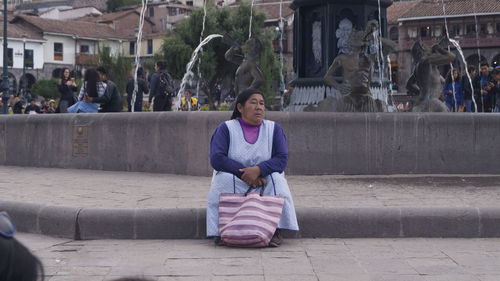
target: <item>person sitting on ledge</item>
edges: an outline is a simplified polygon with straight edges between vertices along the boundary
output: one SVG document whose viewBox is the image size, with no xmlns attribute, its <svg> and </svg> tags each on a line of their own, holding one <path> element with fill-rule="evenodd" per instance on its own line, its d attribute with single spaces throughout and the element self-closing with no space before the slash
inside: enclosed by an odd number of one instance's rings
<svg viewBox="0 0 500 281">
<path fill-rule="evenodd" d="M 181 102 L 180 109 L 182 111 L 197 111 L 198 109 L 199 104 L 198 103 L 198 99 L 195 97 L 193 97 L 192 90 L 190 89 L 185 89 L 184 95 L 185 96 L 181 98 Z"/>
<path fill-rule="evenodd" d="M 207 237 L 214 237 L 216 245 L 221 245 L 219 229 L 219 198 L 222 193 L 245 193 L 249 186 L 256 187 L 265 187 L 264 194 L 274 194 L 271 181 L 275 184 L 276 195 L 285 197 L 285 201 L 281 218 L 276 231 L 269 245 L 276 247 L 280 245 L 282 240 L 280 229 L 286 229 L 294 231 L 299 231 L 295 210 L 291 193 L 283 172 L 287 166 L 288 158 L 287 141 L 283 130 L 279 124 L 265 119 L 265 111 L 264 96 L 260 91 L 253 89 L 246 89 L 237 98 L 231 120 L 221 123 L 214 132 L 210 145 L 210 163 L 214 169 L 212 182 L 208 197 L 207 220 Z"/>
</svg>

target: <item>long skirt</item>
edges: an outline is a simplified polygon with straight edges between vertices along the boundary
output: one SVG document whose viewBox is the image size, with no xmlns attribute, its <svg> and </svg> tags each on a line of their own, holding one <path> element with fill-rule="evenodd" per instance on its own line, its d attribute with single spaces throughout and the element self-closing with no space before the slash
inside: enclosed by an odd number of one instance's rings
<svg viewBox="0 0 500 281">
<path fill-rule="evenodd" d="M 220 193 L 234 193 L 241 194 L 246 192 L 249 186 L 243 181 L 229 173 L 214 171 L 211 186 L 208 197 L 207 218 L 207 237 L 219 236 L 219 217 L 218 212 Z M 282 229 L 286 229 L 295 231 L 299 230 L 293 201 L 289 187 L 283 173 L 278 173 L 276 172 L 266 178 L 267 182 L 264 192 L 265 195 L 275 195 L 275 189 L 276 191 L 276 195 L 285 197 L 285 201 L 281 218 L 277 228 Z M 256 189 L 255 192 L 260 192 L 260 189 Z"/>
</svg>

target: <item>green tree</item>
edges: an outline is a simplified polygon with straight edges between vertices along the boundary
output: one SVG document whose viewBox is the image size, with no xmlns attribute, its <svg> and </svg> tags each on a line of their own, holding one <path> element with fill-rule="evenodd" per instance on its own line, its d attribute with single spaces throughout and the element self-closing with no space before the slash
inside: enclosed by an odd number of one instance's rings
<svg viewBox="0 0 500 281">
<path fill-rule="evenodd" d="M 39 95 L 47 99 L 57 99 L 59 96 L 59 94 L 57 86 L 58 79 L 57 79 L 51 78 L 53 79 L 40 79 L 34 83 L 31 89 L 31 92 L 37 95 Z"/>
<path fill-rule="evenodd" d="M 203 10 L 197 8 L 190 17 L 177 25 L 172 35 L 166 38 L 163 43 L 161 55 L 167 61 L 168 69 L 175 79 L 181 79 L 186 71 L 186 65 L 189 61 L 192 53 L 198 45 L 202 28 Z M 228 34 L 242 45 L 249 38 L 249 26 L 251 6 L 247 3 L 241 5 L 237 8 L 216 8 L 212 7 L 208 8 L 204 35 L 217 34 Z M 237 66 L 225 60 L 224 55 L 231 45 L 218 38 L 205 45 L 203 49 L 200 68 L 203 81 L 207 82 L 207 90 L 209 102 L 213 110 L 213 103 L 212 92 L 217 82 L 227 77 L 234 77 Z M 270 88 L 271 82 L 278 79 L 278 61 L 272 46 L 273 33 L 272 29 L 264 28 L 265 15 L 254 10 L 252 24 L 252 37 L 257 37 L 263 42 L 263 50 L 261 54 L 260 66 L 265 79 L 265 83 L 262 89 L 267 99 L 271 99 L 274 94 Z M 197 70 L 195 65 L 193 72 Z"/>
<path fill-rule="evenodd" d="M 141 4 L 141 0 L 109 0 L 106 2 L 107 6 L 107 11 L 110 12 L 114 12 L 119 8 L 124 6 L 128 6 L 132 5 Z"/>
</svg>

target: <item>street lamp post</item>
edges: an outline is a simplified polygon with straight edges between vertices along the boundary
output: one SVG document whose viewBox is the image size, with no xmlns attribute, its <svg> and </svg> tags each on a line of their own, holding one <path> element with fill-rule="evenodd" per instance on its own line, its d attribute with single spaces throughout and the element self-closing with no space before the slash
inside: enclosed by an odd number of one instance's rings
<svg viewBox="0 0 500 281">
<path fill-rule="evenodd" d="M 8 112 L 9 89 L 8 72 L 8 49 L 7 36 L 8 38 L 7 29 L 7 0 L 3 0 L 4 7 L 3 12 L 3 25 L 4 23 L 3 30 L 3 70 L 1 90 L 3 91 L 2 100 L 3 104 L 1 112 L 3 114 L 7 114 Z"/>
</svg>

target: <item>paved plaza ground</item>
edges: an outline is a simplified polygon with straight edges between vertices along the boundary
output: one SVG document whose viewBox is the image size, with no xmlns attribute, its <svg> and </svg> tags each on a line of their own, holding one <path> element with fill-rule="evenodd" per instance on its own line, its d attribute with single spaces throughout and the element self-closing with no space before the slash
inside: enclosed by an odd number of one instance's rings
<svg viewBox="0 0 500 281">
<path fill-rule="evenodd" d="M 335 280 L 364 281 L 368 280 L 407 281 L 496 281 L 500 280 L 500 238 L 478 239 L 401 238 L 325 239 L 286 239 L 282 247 L 261 249 L 238 249 L 214 246 L 211 240 L 203 239 L 165 240 L 76 240 L 24 233 L 20 233 L 16 236 L 29 247 L 44 263 L 48 281 L 81 281 L 108 280 L 124 276 L 144 276 L 154 280 Z M 211 178 L 161 174 L 0 166 L 0 200 L 53 206 L 103 209 L 204 208 Z M 394 175 L 390 176 L 287 176 L 297 208 L 337 209 L 370 207 L 379 208 L 407 207 L 418 208 L 479 208 L 500 206 L 500 175 Z"/>
<path fill-rule="evenodd" d="M 94 208 L 205 208 L 211 177 L 203 177 L 131 172 L 118 172 L 87 170 L 0 166 L 0 186 L 1 200 L 62 206 Z M 431 175 L 355 176 L 287 176 L 296 207 L 333 208 L 384 207 L 500 207 L 500 176 L 484 175 Z"/>
<path fill-rule="evenodd" d="M 214 246 L 211 240 L 108 240 L 74 241 L 30 234 L 18 234 L 19 239 L 27 245 L 44 263 L 48 281 L 95 281 L 110 280 L 124 276 L 141 276 L 160 281 L 230 280 L 245 281 L 263 280 L 298 281 L 321 280 L 345 281 L 500 281 L 500 239 L 425 239 L 421 238 L 401 239 L 288 239 L 280 248 L 252 249 L 239 249 Z"/>
</svg>

